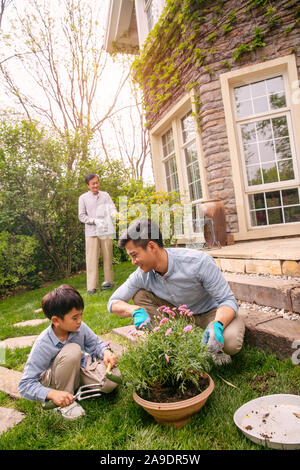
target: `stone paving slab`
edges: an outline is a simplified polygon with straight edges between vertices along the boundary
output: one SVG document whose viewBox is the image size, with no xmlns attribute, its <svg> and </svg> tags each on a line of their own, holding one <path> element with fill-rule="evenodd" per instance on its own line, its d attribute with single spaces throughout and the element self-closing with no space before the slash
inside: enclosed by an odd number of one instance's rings
<svg viewBox="0 0 300 470">
<path fill-rule="evenodd" d="M 21 396 L 18 390 L 18 384 L 22 376 L 22 372 L 16 371 L 0 366 L 0 391 L 7 393 L 9 395 L 14 398 L 21 398 Z"/>
<path fill-rule="evenodd" d="M 13 324 L 13 326 L 18 327 L 35 326 L 48 322 L 50 321 L 46 318 L 44 319 L 34 319 L 21 322 L 20 322 Z"/>
<path fill-rule="evenodd" d="M 38 335 L 33 335 L 29 336 L 23 336 L 12 338 L 8 338 L 2 341 L 2 346 L 6 347 L 11 350 L 15 349 L 16 348 L 24 348 L 30 346 L 32 346 L 36 339 L 37 339 Z"/>
<path fill-rule="evenodd" d="M 11 428 L 22 421 L 24 419 L 25 415 L 25 414 L 13 409 L 2 407 L 0 407 L 0 434 L 4 432 L 8 429 Z"/>
<path fill-rule="evenodd" d="M 116 334 L 124 338 L 133 344 L 136 344 L 141 337 L 142 337 L 144 333 L 143 332 L 138 330 L 132 325 L 127 325 L 129 326 L 119 327 L 112 330 L 112 333 Z"/>
</svg>

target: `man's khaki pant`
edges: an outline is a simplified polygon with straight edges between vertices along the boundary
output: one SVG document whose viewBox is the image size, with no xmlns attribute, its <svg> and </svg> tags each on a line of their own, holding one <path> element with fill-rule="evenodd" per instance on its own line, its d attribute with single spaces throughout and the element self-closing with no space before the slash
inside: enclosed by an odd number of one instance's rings
<svg viewBox="0 0 300 470">
<path fill-rule="evenodd" d="M 54 360 L 50 368 L 43 373 L 40 381 L 43 386 L 62 391 L 66 391 L 72 394 L 77 390 L 79 386 L 96 383 L 102 383 L 101 390 L 105 393 L 110 393 L 117 385 L 116 383 L 111 381 L 105 377 L 106 367 L 102 361 L 98 359 L 93 361 L 90 355 L 88 356 L 86 366 L 82 367 L 80 366 L 81 358 L 81 347 L 76 343 L 68 343 L 63 347 Z M 119 374 L 119 370 L 114 368 L 114 373 Z"/>
<path fill-rule="evenodd" d="M 245 331 L 245 324 L 241 317 L 237 315 L 224 330 L 223 336 L 224 338 L 224 352 L 230 355 L 233 355 L 237 353 L 241 350 L 243 344 Z M 167 301 L 158 297 L 151 292 L 142 289 L 137 292 L 133 298 L 134 304 L 145 308 L 153 323 L 156 324 L 161 318 L 161 313 L 157 311 L 157 308 L 163 305 L 173 308 L 174 306 Z M 203 314 L 193 315 L 194 320 L 196 325 L 203 329 L 205 329 L 208 324 L 215 319 L 216 309 L 213 309 Z"/>
<path fill-rule="evenodd" d="M 99 284 L 99 258 L 101 253 L 103 261 L 104 281 L 107 281 L 113 284 L 113 269 L 112 265 L 113 251 L 113 240 L 109 237 L 102 239 L 96 236 L 94 237 L 86 237 L 85 241 L 86 251 L 86 266 L 87 286 L 87 290 L 90 291 L 98 288 Z"/>
</svg>

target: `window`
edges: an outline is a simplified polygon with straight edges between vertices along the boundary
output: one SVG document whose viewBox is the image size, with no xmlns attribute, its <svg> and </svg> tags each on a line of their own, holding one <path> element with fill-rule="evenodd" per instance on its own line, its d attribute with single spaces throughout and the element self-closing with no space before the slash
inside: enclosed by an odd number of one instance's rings
<svg viewBox="0 0 300 470">
<path fill-rule="evenodd" d="M 193 231 L 198 234 L 202 229 L 201 221 L 202 223 L 200 205 L 194 202 L 200 200 L 203 196 L 200 176 L 200 172 L 198 160 L 198 155 L 196 145 L 195 125 L 194 118 L 190 111 L 180 120 L 181 126 L 182 153 L 184 161 L 184 166 L 186 170 L 188 192 L 190 201 L 192 202 L 192 217 Z"/>
<path fill-rule="evenodd" d="M 235 114 L 239 137 L 239 143 L 243 169 L 245 188 L 248 198 L 248 204 L 250 220 L 250 225 L 254 227 L 266 225 L 283 224 L 299 221 L 299 196 L 297 188 L 287 190 L 280 188 L 297 184 L 298 179 L 296 158 L 293 146 L 293 137 L 291 119 L 283 74 L 235 87 L 233 91 L 235 107 Z M 294 194 L 292 205 L 286 203 L 288 194 Z"/>
<path fill-rule="evenodd" d="M 147 18 L 148 30 L 151 31 L 153 27 L 158 20 L 160 15 L 160 8 L 159 1 L 157 0 L 144 0 L 145 7 L 145 13 Z"/>
<path fill-rule="evenodd" d="M 175 152 L 174 145 L 173 132 L 170 128 L 162 137 L 162 146 L 163 160 L 165 171 L 167 188 L 170 193 L 172 191 L 179 192 L 179 186 L 177 168 Z"/>
</svg>

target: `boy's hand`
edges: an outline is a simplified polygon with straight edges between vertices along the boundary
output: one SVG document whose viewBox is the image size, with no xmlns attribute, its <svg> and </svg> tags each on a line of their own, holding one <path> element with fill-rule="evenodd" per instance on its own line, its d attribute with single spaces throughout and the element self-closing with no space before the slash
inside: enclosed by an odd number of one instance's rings
<svg viewBox="0 0 300 470">
<path fill-rule="evenodd" d="M 117 356 L 108 349 L 105 349 L 103 355 L 103 361 L 106 367 L 110 363 L 112 367 L 112 368 L 116 366 L 118 360 Z"/>
<path fill-rule="evenodd" d="M 73 395 L 68 392 L 64 391 L 56 390 L 52 389 L 48 394 L 46 398 L 53 401 L 56 405 L 63 408 L 73 403 L 74 399 Z"/>
</svg>

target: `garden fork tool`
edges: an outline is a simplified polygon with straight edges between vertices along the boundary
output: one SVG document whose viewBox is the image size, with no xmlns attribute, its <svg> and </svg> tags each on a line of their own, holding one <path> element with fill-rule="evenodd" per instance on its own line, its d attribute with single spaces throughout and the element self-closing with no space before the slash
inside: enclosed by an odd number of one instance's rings
<svg viewBox="0 0 300 470">
<path fill-rule="evenodd" d="M 84 385 L 80 387 L 74 396 L 74 400 L 80 401 L 91 398 L 98 397 L 102 395 L 101 390 L 103 386 L 102 382 L 98 383 L 91 384 L 85 385 Z M 59 407 L 53 401 L 49 400 L 42 405 L 45 410 L 53 409 Z"/>
</svg>

